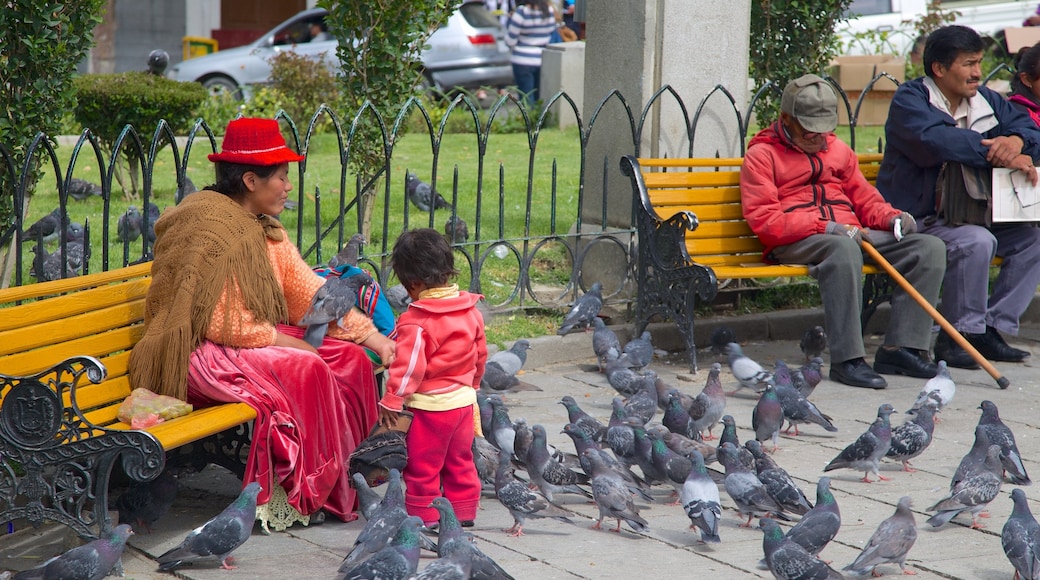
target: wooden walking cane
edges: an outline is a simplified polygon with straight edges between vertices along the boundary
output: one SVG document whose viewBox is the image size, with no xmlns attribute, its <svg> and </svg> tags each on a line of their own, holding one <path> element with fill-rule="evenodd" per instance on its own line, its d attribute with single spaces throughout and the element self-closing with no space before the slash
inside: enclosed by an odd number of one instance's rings
<svg viewBox="0 0 1040 580">
<path fill-rule="evenodd" d="M 861 245 L 865 252 L 880 266 L 885 270 L 887 274 L 935 320 L 945 332 L 973 358 L 996 382 L 1001 389 L 1007 389 L 1010 383 L 985 357 L 930 304 L 868 241 L 862 240 Z"/>
</svg>

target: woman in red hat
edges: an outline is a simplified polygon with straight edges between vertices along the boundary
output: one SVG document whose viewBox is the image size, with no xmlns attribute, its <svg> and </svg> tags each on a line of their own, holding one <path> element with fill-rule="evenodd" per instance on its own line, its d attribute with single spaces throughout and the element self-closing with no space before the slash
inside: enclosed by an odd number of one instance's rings
<svg viewBox="0 0 1040 580">
<path fill-rule="evenodd" d="M 324 281 L 308 267 L 277 218 L 292 188 L 288 175 L 289 163 L 305 159 L 287 147 L 275 119 L 241 118 L 229 122 L 221 152 L 208 156 L 216 165 L 216 184 L 189 196 L 157 220 L 151 283 L 146 303 L 144 336 L 131 352 L 129 368 L 132 385 L 183 399 L 197 406 L 243 401 L 257 410 L 243 485 L 256 480 L 263 488 L 257 503 L 267 504 L 275 484 L 284 488 L 289 505 L 305 517 L 323 509 L 345 521 L 355 520 L 355 494 L 349 483 L 346 461 L 377 419 L 375 382 L 370 361 L 359 344 L 372 348 L 388 365 L 394 357 L 394 342 L 378 332 L 369 318 L 356 309 L 329 327 L 326 339 L 317 350 L 302 340 L 303 328 L 296 326 Z"/>
</svg>

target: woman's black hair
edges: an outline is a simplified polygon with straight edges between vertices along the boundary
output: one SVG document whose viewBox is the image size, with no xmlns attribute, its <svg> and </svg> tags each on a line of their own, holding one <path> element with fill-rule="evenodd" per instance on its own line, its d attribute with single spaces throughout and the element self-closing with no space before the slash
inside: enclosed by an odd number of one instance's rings
<svg viewBox="0 0 1040 580">
<path fill-rule="evenodd" d="M 402 285 L 409 290 L 421 283 L 428 288 L 432 288 L 444 286 L 459 273 L 454 266 L 454 256 L 450 246 L 444 237 L 434 229 L 425 228 L 404 231 L 396 240 L 391 256 L 391 266 Z"/>
<path fill-rule="evenodd" d="M 1013 75 L 1011 81 L 1012 92 L 1017 94 L 1022 93 L 1029 94 L 1032 90 L 1024 86 L 1020 78 L 1020 73 L 1024 73 L 1031 79 L 1036 80 L 1040 80 L 1040 43 L 1033 46 L 1020 49 L 1015 58 L 1016 74 Z"/>
<path fill-rule="evenodd" d="M 237 199 L 249 192 L 243 180 L 245 173 L 252 172 L 262 179 L 268 178 L 277 171 L 280 165 L 261 166 L 246 164 L 223 162 L 215 162 L 216 183 L 206 188 L 217 191 L 229 197 Z"/>
</svg>

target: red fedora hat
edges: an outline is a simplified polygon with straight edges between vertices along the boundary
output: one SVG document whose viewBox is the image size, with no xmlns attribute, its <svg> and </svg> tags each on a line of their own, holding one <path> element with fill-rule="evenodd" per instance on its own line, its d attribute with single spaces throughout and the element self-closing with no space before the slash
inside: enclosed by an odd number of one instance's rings
<svg viewBox="0 0 1040 580">
<path fill-rule="evenodd" d="M 223 142 L 221 152 L 208 155 L 209 160 L 215 162 L 223 162 L 262 166 L 279 165 L 283 163 L 303 161 L 305 157 L 288 148 L 281 134 L 278 122 L 274 119 L 252 118 L 243 117 L 229 122 Z"/>
</svg>

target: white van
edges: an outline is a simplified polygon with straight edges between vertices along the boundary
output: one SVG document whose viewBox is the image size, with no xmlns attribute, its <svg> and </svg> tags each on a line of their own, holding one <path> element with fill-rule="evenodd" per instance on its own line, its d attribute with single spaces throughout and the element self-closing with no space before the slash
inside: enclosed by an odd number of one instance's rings
<svg viewBox="0 0 1040 580">
<path fill-rule="evenodd" d="M 928 0 L 853 0 L 848 11 L 849 19 L 839 24 L 836 31 L 841 45 L 839 52 L 843 54 L 871 54 L 892 53 L 906 56 L 910 54 L 917 34 L 912 25 L 903 21 L 915 21 L 927 12 Z M 1003 29 L 1010 27 L 1021 27 L 1026 18 L 1037 13 L 1038 0 L 993 1 L 981 0 L 951 0 L 942 2 L 942 10 L 961 12 L 955 23 L 971 27 L 984 36 L 990 37 L 999 42 L 1003 42 Z M 878 34 L 863 35 L 870 30 Z"/>
</svg>

